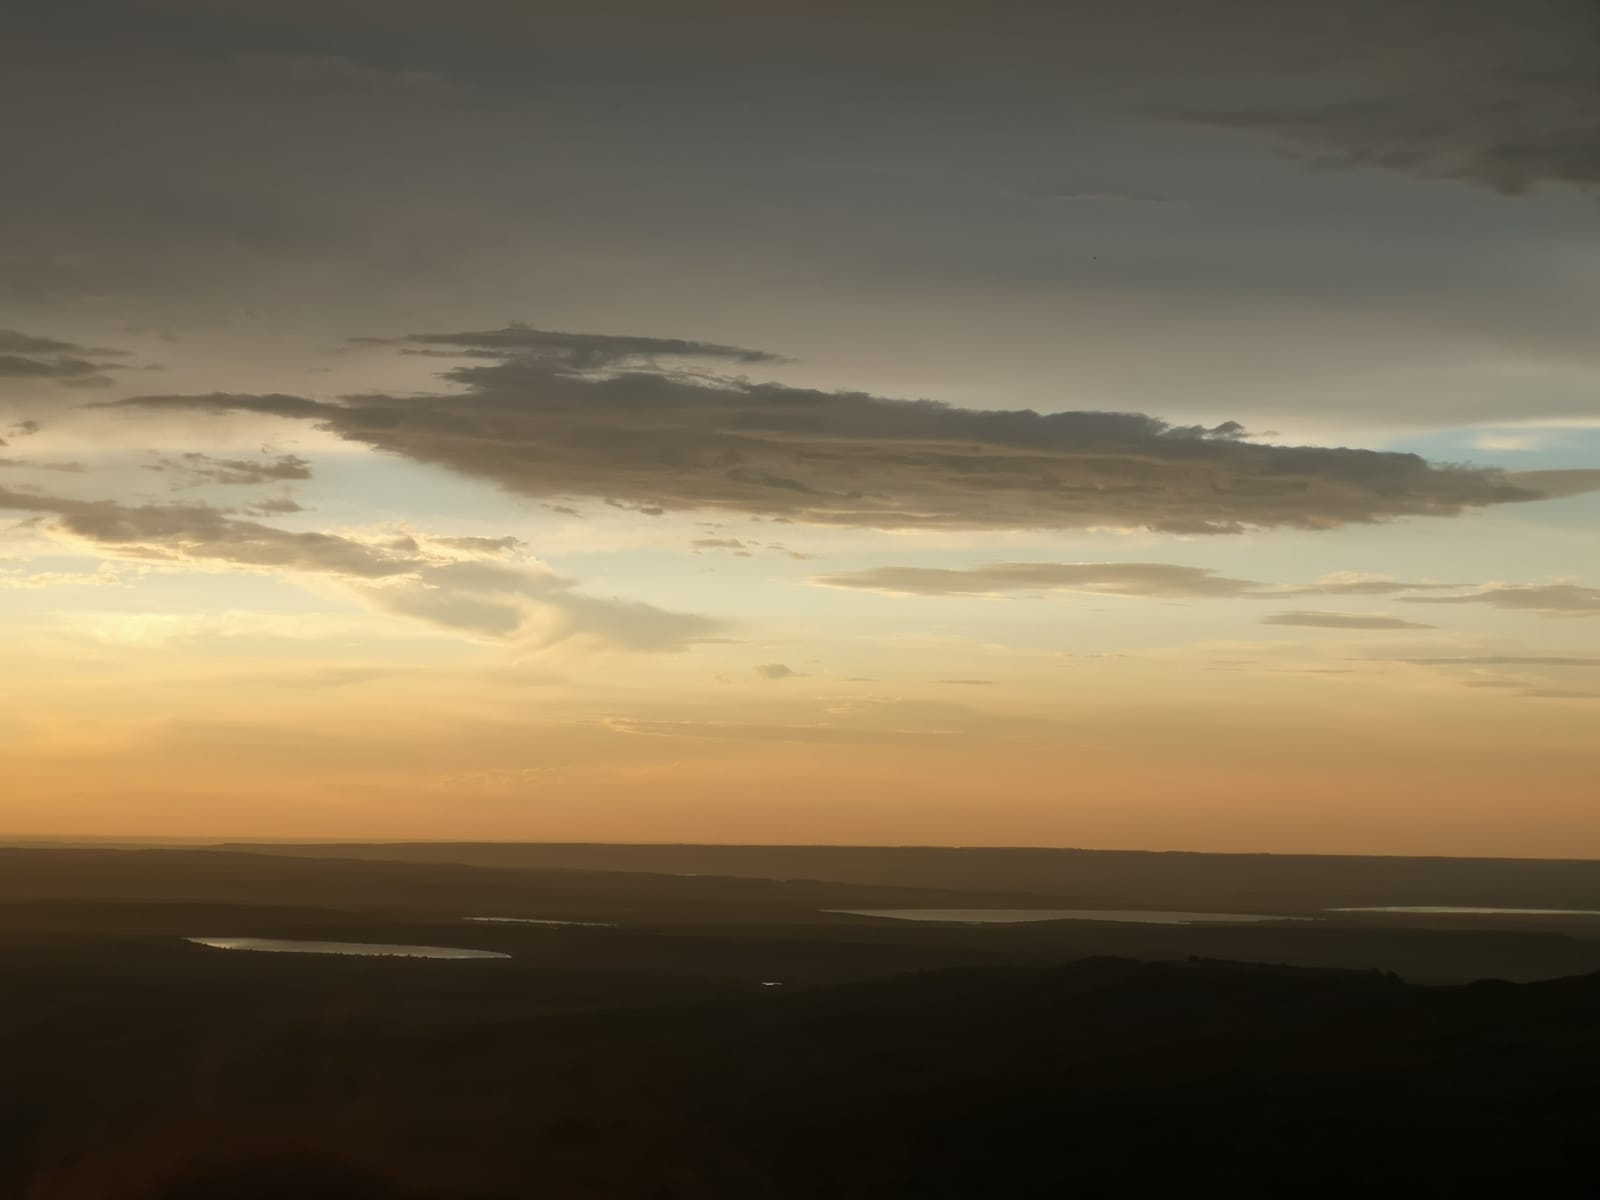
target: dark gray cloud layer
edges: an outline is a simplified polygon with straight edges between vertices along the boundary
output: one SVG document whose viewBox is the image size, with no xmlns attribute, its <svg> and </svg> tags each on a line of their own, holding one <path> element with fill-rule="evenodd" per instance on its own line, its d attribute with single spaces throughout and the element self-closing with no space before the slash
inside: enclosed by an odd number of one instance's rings
<svg viewBox="0 0 1600 1200">
<path fill-rule="evenodd" d="M 1439 5 L 1423 0 L 1395 0 L 1388 23 L 1381 14 L 1352 14 L 1351 31 L 1366 30 L 1368 40 L 1348 39 L 1306 76 L 1318 82 L 1324 98 L 1169 112 L 1164 116 L 1193 124 L 1267 135 L 1292 153 L 1323 166 L 1376 168 L 1469 182 L 1513 195 L 1545 183 L 1592 189 L 1600 180 L 1600 12 L 1590 0 L 1496 0 Z"/>
<path fill-rule="evenodd" d="M 1596 76 L 1570 0 L 1022 0 L 1004 5 L 867 3 L 458 3 L 343 0 L 320 4 L 171 0 L 20 0 L 0 50 L 0 118 L 9 146 L 0 299 L 16 298 L 16 321 L 124 319 L 198 340 L 236 323 L 293 331 L 481 330 L 540 295 L 551 323 L 673 321 L 720 341 L 850 356 L 859 329 L 890 365 L 914 343 L 899 330 L 917 324 L 941 361 L 904 374 L 906 388 L 972 396 L 993 362 L 1006 370 L 1007 404 L 1057 408 L 1044 383 L 1057 344 L 1099 407 L 1141 410 L 1172 394 L 1184 420 L 1246 415 L 1254 426 L 1304 430 L 1583 415 L 1593 411 L 1586 379 L 1415 387 L 1415 366 L 1523 356 L 1594 368 L 1586 276 L 1545 267 L 1583 227 L 1541 208 L 1489 204 L 1465 189 L 1327 188 L 1267 161 L 1270 141 L 1287 138 L 1321 158 L 1330 138 L 1386 163 L 1441 122 L 1450 144 L 1487 138 L 1498 161 L 1550 160 L 1526 147 L 1540 136 L 1586 146 L 1583 89 Z M 486 353 L 474 334 L 422 334 L 401 344 L 426 353 Z M 1544 100 L 1468 99 L 1517 71 Z M 1187 113 L 1254 134 L 1219 137 L 1167 116 Z M 582 364 L 591 347 L 545 343 L 546 360 Z M 1172 197 L 1171 205 L 1105 203 L 1116 195 Z M 1096 198 L 1086 203 L 1015 203 L 1039 194 Z M 1496 172 L 1558 174 L 1549 163 Z M 660 343 L 634 353 L 680 355 Z"/>
<path fill-rule="evenodd" d="M 118 364 L 108 360 L 121 356 L 119 351 L 88 347 L 57 339 L 27 334 L 16 330 L 0 329 L 0 380 L 35 381 L 52 382 L 75 387 L 97 387 L 109 384 L 110 379 L 106 372 L 117 368 Z"/>
<path fill-rule="evenodd" d="M 1588 0 L 1542 0 L 1530 5 L 1475 6 L 1477 11 L 1441 30 L 1437 41 L 1400 50 L 1375 43 L 1343 64 L 1343 97 L 1322 103 L 1272 104 L 1171 114 L 1196 124 L 1268 134 L 1289 150 L 1322 165 L 1389 169 L 1472 182 L 1512 195 L 1546 183 L 1592 188 L 1600 179 L 1596 132 L 1600 127 L 1600 15 Z"/>
<path fill-rule="evenodd" d="M 1179 114 L 1180 119 L 1217 128 L 1263 133 L 1322 166 L 1382 168 L 1476 183 L 1506 194 L 1518 194 L 1544 183 L 1575 185 L 1588 189 L 1600 184 L 1600 89 L 1598 52 L 1584 67 L 1555 72 L 1505 70 L 1459 81 L 1460 91 L 1363 97 L 1311 108 L 1264 107 L 1220 112 Z"/>
<path fill-rule="evenodd" d="M 719 510 L 825 524 L 873 527 L 1004 528 L 1144 527 L 1171 533 L 1230 533 L 1252 528 L 1322 529 L 1407 516 L 1452 516 L 1485 505 L 1542 499 L 1564 486 L 1548 473 L 1533 487 L 1499 470 L 1437 465 L 1411 454 L 1325 447 L 1263 445 L 1245 441 L 1239 425 L 1178 426 L 1138 413 L 992 411 L 731 379 L 715 380 L 640 368 L 598 373 L 573 365 L 633 363 L 655 339 L 547 333 L 514 327 L 494 333 L 411 335 L 438 340 L 457 337 L 495 361 L 458 366 L 443 373 L 460 391 L 418 395 L 365 394 L 328 402 L 287 395 L 148 395 L 117 402 L 122 406 L 215 413 L 244 412 L 313 420 L 338 436 L 543 499 L 589 497 L 643 510 Z"/>
<path fill-rule="evenodd" d="M 686 359 L 703 358 L 743 364 L 780 363 L 781 357 L 762 351 L 689 340 L 547 331 L 515 323 L 499 329 L 453 333 L 421 333 L 392 338 L 363 337 L 350 339 L 353 344 L 401 347 L 427 353 L 456 354 L 495 359 L 513 358 L 575 370 L 583 370 L 655 362 L 662 359 Z"/>
</svg>

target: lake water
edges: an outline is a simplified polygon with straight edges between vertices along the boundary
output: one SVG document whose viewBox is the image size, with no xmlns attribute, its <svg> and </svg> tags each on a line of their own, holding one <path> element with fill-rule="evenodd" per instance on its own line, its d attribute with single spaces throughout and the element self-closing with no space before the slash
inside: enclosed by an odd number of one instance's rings
<svg viewBox="0 0 1600 1200">
<path fill-rule="evenodd" d="M 615 927 L 613 923 L 605 922 L 507 917 L 468 917 L 463 919 L 471 922 L 492 923 L 525 924 L 548 926 L 603 927 L 610 928 Z"/>
<path fill-rule="evenodd" d="M 1511 915 L 1534 916 L 1579 916 L 1600 917 L 1600 910 L 1582 910 L 1531 908 L 1461 906 L 1370 906 L 1337 908 L 1326 910 L 1332 912 L 1409 914 L 1416 915 Z"/>
<path fill-rule="evenodd" d="M 1213 924 L 1245 924 L 1304 919 L 1271 915 L 1149 910 L 1089 910 L 896 908 L 865 910 L 822 910 L 833 913 L 916 921 L 973 924 L 1002 924 L 1069 920 L 1168 925 Z"/>
<path fill-rule="evenodd" d="M 441 959 L 507 959 L 510 955 L 491 951 L 431 946 L 243 937 L 192 937 L 184 940 L 215 949 L 266 952 L 391 957 L 411 957 Z"/>
</svg>

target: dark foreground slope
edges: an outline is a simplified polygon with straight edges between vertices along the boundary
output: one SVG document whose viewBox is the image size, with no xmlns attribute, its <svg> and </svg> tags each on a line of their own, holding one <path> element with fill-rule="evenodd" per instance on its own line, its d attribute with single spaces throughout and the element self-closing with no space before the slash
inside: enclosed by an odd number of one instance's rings
<svg viewBox="0 0 1600 1200">
<path fill-rule="evenodd" d="M 1536 983 L 1420 988 L 1384 974 L 1206 962 L 1154 963 L 1102 958 L 1057 965 L 966 967 L 808 990 L 510 1020 L 502 1010 L 385 1006 L 343 988 L 289 1011 L 245 998 L 188 1010 L 178 995 L 136 1027 L 85 1000 L 18 1010 L 1 998 L 6 1193 L 34 1200 L 248 1200 L 252 1198 L 740 1200 L 876 1197 L 1397 1196 L 1580 1196 L 1592 1187 L 1600 1113 L 1600 975 Z M 363 963 L 403 992 L 431 966 L 398 960 Z"/>
</svg>

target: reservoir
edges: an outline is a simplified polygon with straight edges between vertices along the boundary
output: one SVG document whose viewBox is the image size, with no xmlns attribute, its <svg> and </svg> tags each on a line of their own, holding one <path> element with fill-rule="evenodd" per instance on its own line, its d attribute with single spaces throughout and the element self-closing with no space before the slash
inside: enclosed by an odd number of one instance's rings
<svg viewBox="0 0 1600 1200">
<path fill-rule="evenodd" d="M 1417 915 L 1510 915 L 1533 916 L 1577 916 L 1600 917 L 1600 910 L 1580 910 L 1535 908 L 1457 906 L 1377 906 L 1373 907 L 1350 907 L 1329 909 L 1330 912 L 1408 914 Z"/>
<path fill-rule="evenodd" d="M 973 924 L 1005 924 L 1067 920 L 1169 925 L 1211 924 L 1245 924 L 1304 919 L 1269 915 L 1150 910 L 1097 910 L 895 908 L 863 910 L 822 910 L 833 913 L 916 921 Z"/>
<path fill-rule="evenodd" d="M 443 959 L 507 959 L 510 955 L 491 951 L 443 947 L 391 944 L 241 937 L 192 937 L 185 940 L 198 945 L 223 950 L 381 957 L 405 957 Z"/>
</svg>

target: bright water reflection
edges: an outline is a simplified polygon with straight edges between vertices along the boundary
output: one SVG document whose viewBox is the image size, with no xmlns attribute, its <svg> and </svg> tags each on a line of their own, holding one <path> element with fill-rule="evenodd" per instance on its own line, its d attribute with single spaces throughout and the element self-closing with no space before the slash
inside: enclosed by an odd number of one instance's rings
<svg viewBox="0 0 1600 1200">
<path fill-rule="evenodd" d="M 1070 920 L 1169 925 L 1214 924 L 1244 924 L 1303 919 L 1271 915 L 1149 910 L 1086 910 L 893 908 L 864 910 L 822 910 L 833 913 L 917 921 L 976 924 L 1000 924 Z"/>
<path fill-rule="evenodd" d="M 1535 916 L 1583 916 L 1600 917 L 1600 910 L 1572 910 L 1568 909 L 1461 906 L 1370 906 L 1334 908 L 1326 911 L 1335 912 L 1408 914 L 1435 915 L 1512 915 Z"/>
<path fill-rule="evenodd" d="M 503 959 L 512 957 L 507 954 L 484 950 L 413 945 L 240 937 L 192 937 L 184 940 L 214 949 L 268 952 L 393 957 L 412 957 L 442 959 Z"/>
</svg>

